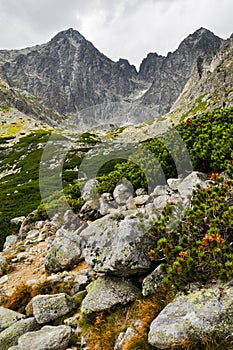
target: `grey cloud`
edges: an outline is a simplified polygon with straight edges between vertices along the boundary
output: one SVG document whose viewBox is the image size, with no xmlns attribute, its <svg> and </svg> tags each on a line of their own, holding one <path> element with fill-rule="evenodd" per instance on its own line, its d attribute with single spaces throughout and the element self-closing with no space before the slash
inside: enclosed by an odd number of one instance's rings
<svg viewBox="0 0 233 350">
<path fill-rule="evenodd" d="M 137 64 L 149 51 L 156 51 L 162 54 L 175 49 L 183 38 L 201 26 L 209 28 L 221 36 L 228 36 L 232 30 L 232 18 L 233 4 L 232 0 L 224 0 L 220 3 L 216 0 L 107 0 L 0 0 L 0 48 L 12 48 L 23 47 L 47 41 L 59 31 L 71 27 L 78 30 L 98 48 L 112 59 L 124 57 Z"/>
</svg>

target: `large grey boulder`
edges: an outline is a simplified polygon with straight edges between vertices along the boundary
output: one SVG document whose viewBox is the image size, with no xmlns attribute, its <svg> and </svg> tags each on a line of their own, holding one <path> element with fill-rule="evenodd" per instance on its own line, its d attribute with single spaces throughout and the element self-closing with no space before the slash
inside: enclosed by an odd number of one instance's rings
<svg viewBox="0 0 233 350">
<path fill-rule="evenodd" d="M 109 273 L 121 276 L 129 276 L 142 273 L 151 268 L 151 262 L 148 256 L 148 252 L 151 248 L 153 244 L 152 239 L 149 240 L 145 238 L 147 230 L 145 229 L 144 224 L 140 222 L 140 219 L 135 212 L 131 215 L 124 217 L 123 212 L 116 214 L 108 215 L 92 223 L 80 233 L 80 237 L 83 241 L 82 244 L 83 246 L 82 253 L 87 263 L 97 272 Z"/>
<path fill-rule="evenodd" d="M 80 240 L 78 236 L 62 228 L 56 232 L 56 236 L 51 245 L 47 253 L 44 261 L 46 270 L 50 272 L 56 272 L 70 268 L 79 263 L 82 259 L 80 247 Z"/>
<path fill-rule="evenodd" d="M 57 327 L 51 326 L 44 326 L 41 330 L 33 332 L 29 332 L 23 335 L 19 339 L 18 344 L 19 350 L 63 350 L 67 349 L 68 345 L 71 335 L 71 328 L 68 326 L 62 325 Z"/>
<path fill-rule="evenodd" d="M 82 302 L 81 307 L 81 311 L 84 316 L 91 316 L 101 311 L 106 310 L 114 306 L 119 304 L 124 305 L 134 300 L 140 291 L 131 281 L 124 279 L 112 276 L 105 276 L 99 278 L 90 284 L 87 288 L 88 293 Z"/>
<path fill-rule="evenodd" d="M 4 330 L 0 333 L 0 345 L 1 350 L 7 350 L 12 346 L 16 346 L 18 341 L 18 338 L 22 335 L 27 332 L 33 331 L 38 329 L 39 327 L 34 317 L 26 319 L 23 319 L 18 321 L 14 323 L 9 327 Z"/>
<path fill-rule="evenodd" d="M 56 319 L 67 314 L 73 309 L 76 307 L 75 303 L 73 299 L 64 293 L 59 293 L 61 294 L 49 295 L 40 295 L 36 296 L 32 299 L 33 313 L 35 317 L 35 318 L 39 324 L 44 324 Z"/>
<path fill-rule="evenodd" d="M 195 291 L 187 295 L 180 295 L 175 298 L 174 301 L 166 306 L 151 324 L 148 339 L 149 343 L 159 349 L 169 349 L 174 345 L 182 345 L 183 340 L 201 340 L 202 337 L 210 338 L 217 334 L 221 338 L 226 338 L 233 339 L 233 324 L 232 320 L 233 314 L 233 287 L 221 286 L 217 287 Z"/>
<path fill-rule="evenodd" d="M 0 332 L 12 325 L 14 323 L 26 317 L 26 316 L 22 314 L 6 308 L 0 306 Z"/>
</svg>

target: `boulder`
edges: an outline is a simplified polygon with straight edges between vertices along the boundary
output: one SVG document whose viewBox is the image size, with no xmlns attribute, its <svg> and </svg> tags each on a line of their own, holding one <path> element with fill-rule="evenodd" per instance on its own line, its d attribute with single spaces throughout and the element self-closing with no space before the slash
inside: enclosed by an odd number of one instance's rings
<svg viewBox="0 0 233 350">
<path fill-rule="evenodd" d="M 26 316 L 22 314 L 6 308 L 0 306 L 0 332 L 12 325 L 14 323 L 20 320 L 25 318 Z"/>
<path fill-rule="evenodd" d="M 71 329 L 69 326 L 61 325 L 56 327 L 54 326 L 45 326 L 40 330 L 33 332 L 29 332 L 25 334 L 20 337 L 18 342 L 19 350 L 63 350 L 67 349 L 68 345 L 71 335 Z"/>
<path fill-rule="evenodd" d="M 9 327 L 4 330 L 0 333 L 0 340 L 1 350 L 7 350 L 12 346 L 16 346 L 18 341 L 19 337 L 27 332 L 33 331 L 38 329 L 39 327 L 34 317 L 33 317 L 26 319 L 22 319 L 14 323 Z"/>
<path fill-rule="evenodd" d="M 83 189 L 82 190 L 82 196 L 85 201 L 91 200 L 92 198 L 92 192 L 95 190 L 96 186 L 100 183 L 96 180 L 94 179 L 90 179 L 92 180 L 87 181 Z"/>
<path fill-rule="evenodd" d="M 157 292 L 158 292 L 162 285 L 163 275 L 161 272 L 161 266 L 158 266 L 154 271 L 144 278 L 143 282 L 142 283 L 142 293 L 145 297 L 156 293 Z"/>
<path fill-rule="evenodd" d="M 76 307 L 75 303 L 73 299 L 64 293 L 59 293 L 61 294 L 47 295 L 41 295 L 35 296 L 32 300 L 33 313 L 36 320 L 39 324 L 44 324 L 56 319 L 67 314 Z"/>
<path fill-rule="evenodd" d="M 18 236 L 14 235 L 10 235 L 6 237 L 6 240 L 3 247 L 3 251 L 5 251 L 11 248 L 18 240 Z"/>
<path fill-rule="evenodd" d="M 82 259 L 80 247 L 80 240 L 78 236 L 62 228 L 57 231 L 56 236 L 47 252 L 46 256 L 44 261 L 46 270 L 50 272 L 56 272 L 70 268 L 79 263 Z"/>
<path fill-rule="evenodd" d="M 82 207 L 80 211 L 80 217 L 81 219 L 86 221 L 90 220 L 92 221 L 98 219 L 100 216 L 101 218 L 99 207 L 100 209 L 100 204 L 98 199 L 94 199 L 92 200 L 88 200 Z"/>
<path fill-rule="evenodd" d="M 178 187 L 181 183 L 183 181 L 182 178 L 171 178 L 167 180 L 167 185 L 168 183 L 169 188 L 175 191 L 178 191 Z"/>
<path fill-rule="evenodd" d="M 169 349 L 175 345 L 181 346 L 184 340 L 201 340 L 202 337 L 211 338 L 216 335 L 220 338 L 226 338 L 233 339 L 233 325 L 232 321 L 233 313 L 233 287 L 229 287 L 223 285 L 191 292 L 187 295 L 178 295 L 171 303 L 166 306 L 151 324 L 148 339 L 149 343 L 159 349 Z"/>
<path fill-rule="evenodd" d="M 132 185 L 130 186 L 128 185 L 128 181 L 127 183 L 121 183 L 118 185 L 116 187 L 113 192 L 113 196 L 115 200 L 118 205 L 122 205 L 126 204 L 127 200 L 131 197 L 133 197 L 133 190 Z"/>
<path fill-rule="evenodd" d="M 117 205 L 110 193 L 103 193 L 100 198 L 99 201 L 100 206 L 99 211 L 100 209 L 100 214 L 103 216 L 109 214 L 114 210 L 117 209 Z"/>
<path fill-rule="evenodd" d="M 118 212 L 118 214 L 110 214 L 92 223 L 80 233 L 80 237 L 82 240 L 82 253 L 88 265 L 96 272 L 108 273 L 121 276 L 129 276 L 143 273 L 151 268 L 151 262 L 148 256 L 148 252 L 154 245 L 153 239 L 148 239 L 146 234 L 147 230 L 145 228 L 148 223 L 144 219 L 144 223 L 141 223 L 140 218 L 136 216 L 138 212 L 135 212 L 125 217 L 123 213 Z"/>
<path fill-rule="evenodd" d="M 200 186 L 205 188 L 208 187 L 208 183 L 206 182 L 207 178 L 207 175 L 203 173 L 197 172 L 196 171 L 191 173 L 186 177 L 182 180 L 182 181 L 177 187 L 178 191 L 183 198 L 188 198 L 190 199 L 192 197 L 193 191 L 199 183 Z"/>
<path fill-rule="evenodd" d="M 101 311 L 106 310 L 114 306 L 119 304 L 124 305 L 134 300 L 140 291 L 130 280 L 125 279 L 112 276 L 105 276 L 99 278 L 91 283 L 87 288 L 87 292 L 88 292 L 81 305 L 81 311 L 84 316 L 91 316 Z"/>
</svg>

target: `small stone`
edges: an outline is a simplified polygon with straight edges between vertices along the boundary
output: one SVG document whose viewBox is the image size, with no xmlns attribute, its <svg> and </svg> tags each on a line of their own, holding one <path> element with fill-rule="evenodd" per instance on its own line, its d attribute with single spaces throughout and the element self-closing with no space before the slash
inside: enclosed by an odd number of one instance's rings
<svg viewBox="0 0 233 350">
<path fill-rule="evenodd" d="M 16 217 L 10 220 L 11 224 L 20 224 L 25 220 L 25 216 L 19 216 L 21 217 Z"/>
<path fill-rule="evenodd" d="M 8 276 L 6 275 L 4 275 L 4 276 L 0 278 L 0 285 L 5 284 L 8 280 Z"/>
<path fill-rule="evenodd" d="M 18 240 L 18 236 L 14 235 L 10 235 L 6 237 L 6 240 L 3 247 L 3 251 L 9 250 Z"/>
</svg>

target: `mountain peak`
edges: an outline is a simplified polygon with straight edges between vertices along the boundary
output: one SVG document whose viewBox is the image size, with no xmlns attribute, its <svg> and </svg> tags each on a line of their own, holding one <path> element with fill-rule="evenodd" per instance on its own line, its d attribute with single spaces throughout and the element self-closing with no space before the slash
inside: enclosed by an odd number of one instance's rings
<svg viewBox="0 0 233 350">
<path fill-rule="evenodd" d="M 180 44 L 178 49 L 188 48 L 194 50 L 198 49 L 202 49 L 205 51 L 212 51 L 219 48 L 221 44 L 224 40 L 216 35 L 208 29 L 201 27 L 193 33 L 187 36 Z"/>
<path fill-rule="evenodd" d="M 64 30 L 55 35 L 52 41 L 56 41 L 61 39 L 68 38 L 70 39 L 71 38 L 75 39 L 80 42 L 84 40 L 86 40 L 82 34 L 78 31 L 72 28 L 68 28 L 70 29 Z"/>
</svg>

